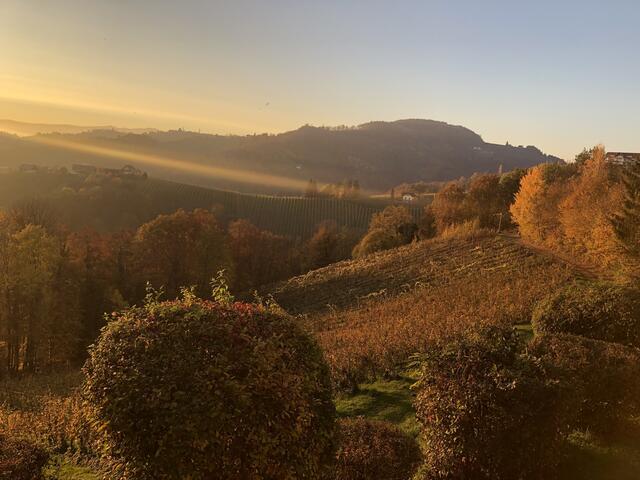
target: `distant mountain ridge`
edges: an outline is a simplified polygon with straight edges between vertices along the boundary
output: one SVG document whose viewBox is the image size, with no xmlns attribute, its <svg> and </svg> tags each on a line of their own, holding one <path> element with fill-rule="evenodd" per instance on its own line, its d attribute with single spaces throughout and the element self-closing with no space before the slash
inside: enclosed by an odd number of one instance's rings
<svg viewBox="0 0 640 480">
<path fill-rule="evenodd" d="M 487 143 L 476 133 L 464 127 L 431 120 L 408 119 L 389 122 L 376 121 L 353 127 L 326 128 L 306 125 L 296 130 L 274 135 L 223 136 L 178 130 L 137 133 L 101 129 L 76 133 L 55 134 L 53 138 L 138 154 L 155 155 L 204 165 L 262 173 L 304 181 L 313 179 L 320 183 L 333 183 L 348 179 L 357 179 L 362 187 L 370 191 L 384 191 L 403 182 L 451 180 L 478 172 L 496 172 L 500 168 L 506 171 L 516 168 L 526 168 L 542 162 L 559 162 L 559 158 L 543 154 L 536 146 L 520 147 Z M 86 163 L 104 166 L 121 166 L 128 162 L 157 177 L 204 186 L 259 193 L 283 193 L 269 185 L 247 185 L 152 165 L 137 164 L 133 161 L 105 157 L 98 154 L 66 150 L 15 137 L 1 136 L 0 141 L 0 166 L 13 166 L 25 163 L 52 165 L 69 165 L 73 163 Z"/>
</svg>

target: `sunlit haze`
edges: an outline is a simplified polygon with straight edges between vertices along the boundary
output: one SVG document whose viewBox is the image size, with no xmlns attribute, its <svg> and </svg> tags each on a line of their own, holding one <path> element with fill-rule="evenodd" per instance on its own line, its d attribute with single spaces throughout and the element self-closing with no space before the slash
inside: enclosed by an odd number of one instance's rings
<svg viewBox="0 0 640 480">
<path fill-rule="evenodd" d="M 373 120 L 429 118 L 470 127 L 489 142 L 534 145 L 549 153 L 570 159 L 585 146 L 601 142 L 615 151 L 640 150 L 634 120 L 640 107 L 638 45 L 640 6 L 637 2 L 553 1 L 524 2 L 502 1 L 330 2 L 96 1 L 64 0 L 53 2 L 5 0 L 0 2 L 0 117 L 19 121 L 131 127 L 180 128 L 217 133 L 283 132 L 307 123 L 315 125 L 354 125 Z"/>
</svg>

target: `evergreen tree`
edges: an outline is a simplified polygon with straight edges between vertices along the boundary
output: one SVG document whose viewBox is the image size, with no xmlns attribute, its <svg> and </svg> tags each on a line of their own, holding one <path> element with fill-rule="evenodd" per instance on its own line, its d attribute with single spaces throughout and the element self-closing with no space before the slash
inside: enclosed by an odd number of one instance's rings
<svg viewBox="0 0 640 480">
<path fill-rule="evenodd" d="M 614 216 L 612 221 L 616 235 L 621 243 L 629 253 L 635 257 L 640 257 L 640 161 L 635 161 L 626 166 L 623 176 L 623 182 L 625 189 L 625 198 L 620 212 Z"/>
</svg>

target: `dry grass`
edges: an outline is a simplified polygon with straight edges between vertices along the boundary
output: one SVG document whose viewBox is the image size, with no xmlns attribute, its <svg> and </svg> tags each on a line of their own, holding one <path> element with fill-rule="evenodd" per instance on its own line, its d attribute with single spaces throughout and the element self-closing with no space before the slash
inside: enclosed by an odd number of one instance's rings
<svg viewBox="0 0 640 480">
<path fill-rule="evenodd" d="M 79 370 L 65 372 L 59 372 L 45 375 L 3 380 L 0 384 L 0 433 L 10 438 L 24 440 L 43 448 L 55 457 L 60 465 L 53 465 L 48 469 L 56 472 L 53 478 L 95 478 L 92 476 L 74 474 L 80 471 L 85 473 L 89 470 L 73 466 L 77 462 L 96 465 L 100 462 L 95 437 L 91 432 L 77 390 L 82 380 L 82 375 Z"/>
</svg>

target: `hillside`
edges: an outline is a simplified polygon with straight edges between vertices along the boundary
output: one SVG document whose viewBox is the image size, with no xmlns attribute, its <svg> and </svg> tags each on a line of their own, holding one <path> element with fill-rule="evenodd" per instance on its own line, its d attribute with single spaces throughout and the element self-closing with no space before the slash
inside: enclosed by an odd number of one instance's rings
<svg viewBox="0 0 640 480">
<path fill-rule="evenodd" d="M 515 238 L 488 233 L 456 238 L 429 240 L 372 255 L 359 260 L 337 263 L 267 288 L 261 293 L 271 294 L 277 303 L 290 313 L 297 314 L 317 338 L 326 355 L 337 389 L 354 390 L 360 383 L 398 374 L 414 353 L 424 351 L 435 341 L 480 325 L 521 325 L 529 323 L 534 305 L 555 288 L 585 274 L 570 264 L 551 256 L 528 248 Z"/>
<path fill-rule="evenodd" d="M 374 191 L 385 191 L 404 182 L 451 180 L 478 172 L 495 172 L 502 166 L 504 171 L 559 159 L 544 154 L 534 146 L 518 147 L 485 143 L 479 135 L 466 128 L 429 120 L 400 120 L 393 122 L 373 122 L 350 128 L 324 128 L 305 126 L 293 131 L 275 135 L 223 136 L 180 131 L 136 133 L 101 130 L 71 134 L 55 134 L 24 138 L 6 135 L 0 136 L 0 166 L 15 166 L 25 163 L 53 165 L 69 165 L 75 163 L 87 163 L 103 166 L 118 166 L 129 162 L 159 178 L 206 186 L 256 193 L 300 193 L 300 185 L 312 178 L 319 183 L 334 183 L 350 178 L 358 180 L 363 189 Z M 293 186 L 272 185 L 265 181 L 250 183 L 200 174 L 178 166 L 185 163 L 231 170 L 271 175 L 292 180 Z M 155 158 L 172 160 L 171 168 L 166 163 Z M 75 145 L 75 148 L 62 148 L 60 144 Z M 105 155 L 104 151 L 115 151 L 116 155 Z"/>
<path fill-rule="evenodd" d="M 95 176 L 85 177 L 61 171 L 41 171 L 37 172 L 13 172 L 0 174 L 0 209 L 9 207 L 12 203 L 31 198 L 44 199 L 51 204 L 63 223 L 74 229 L 89 227 L 102 231 L 111 231 L 136 227 L 160 214 L 170 213 L 178 209 L 192 210 L 196 208 L 214 209 L 225 222 L 241 218 L 247 219 L 260 228 L 279 234 L 295 238 L 307 238 L 312 235 L 316 226 L 323 221 L 332 220 L 338 225 L 359 234 L 364 234 L 373 214 L 382 210 L 389 204 L 389 199 L 345 199 L 318 197 L 289 197 L 245 194 L 231 191 L 212 189 L 150 178 L 144 179 L 112 178 Z M 411 205 L 410 210 L 418 220 L 423 208 Z"/>
<path fill-rule="evenodd" d="M 568 275 L 578 274 L 574 267 L 563 261 L 524 245 L 519 240 L 505 236 L 486 235 L 479 238 L 425 241 L 372 255 L 359 260 L 343 261 L 288 280 L 270 288 L 270 292 L 281 306 L 295 314 L 322 314 L 331 309 L 356 309 L 365 302 L 378 299 L 385 299 L 419 288 L 427 289 L 448 285 L 467 280 L 489 284 L 489 277 L 496 274 L 512 276 L 515 281 L 526 276 L 532 269 L 551 267 L 566 271 Z"/>
</svg>

